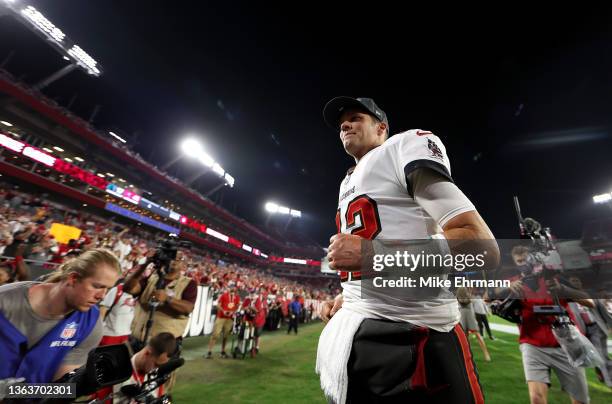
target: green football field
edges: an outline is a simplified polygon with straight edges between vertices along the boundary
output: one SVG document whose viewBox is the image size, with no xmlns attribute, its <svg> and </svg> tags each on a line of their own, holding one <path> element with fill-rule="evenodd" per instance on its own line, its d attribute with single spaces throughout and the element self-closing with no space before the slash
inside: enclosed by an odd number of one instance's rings
<svg viewBox="0 0 612 404">
<path fill-rule="evenodd" d="M 213 360 L 202 359 L 207 351 L 208 337 L 189 338 L 185 343 L 184 356 L 187 362 L 179 371 L 176 385 L 173 391 L 174 402 L 181 403 L 326 403 L 320 389 L 318 377 L 314 372 L 318 338 L 323 327 L 320 322 L 301 327 L 298 335 L 288 335 L 283 331 L 266 333 L 262 338 L 260 355 L 254 359 L 248 358 L 243 360 L 223 359 L 219 358 L 220 344 L 215 348 Z M 487 345 L 492 357 L 492 362 L 486 363 L 474 338 L 470 338 L 487 403 L 499 404 L 510 403 L 528 403 L 527 387 L 524 381 L 521 359 L 516 335 L 507 334 L 497 331 L 495 341 L 487 340 Z M 597 381 L 593 369 L 587 369 L 591 402 L 597 404 L 612 403 L 612 391 Z M 560 390 L 558 382 L 553 375 L 553 385 L 549 394 L 549 403 L 570 403 L 569 397 Z M 503 324 L 503 320 L 491 319 Z"/>
</svg>

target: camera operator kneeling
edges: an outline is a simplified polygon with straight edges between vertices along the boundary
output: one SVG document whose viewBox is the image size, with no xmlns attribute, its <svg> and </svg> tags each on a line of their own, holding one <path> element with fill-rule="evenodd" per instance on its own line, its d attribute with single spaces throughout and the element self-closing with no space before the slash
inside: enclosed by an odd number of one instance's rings
<svg viewBox="0 0 612 404">
<path fill-rule="evenodd" d="M 27 383 L 46 383 L 55 381 L 65 374 L 86 363 L 88 352 L 97 346 L 102 336 L 103 328 L 96 304 L 102 300 L 108 289 L 114 285 L 120 274 L 120 266 L 116 257 L 109 251 L 102 249 L 92 249 L 65 263 L 43 283 L 35 282 L 17 282 L 0 287 L 0 356 L 2 363 L 0 367 L 0 379 L 13 378 L 24 378 Z"/>
<path fill-rule="evenodd" d="M 115 404 L 119 403 L 124 404 L 136 402 L 135 397 L 142 395 L 146 395 L 150 399 L 152 395 L 155 399 L 164 396 L 164 388 L 163 383 L 158 382 L 153 385 L 153 379 L 152 374 L 159 368 L 168 363 L 169 359 L 175 352 L 177 348 L 177 344 L 176 340 L 172 334 L 165 332 L 157 335 L 150 339 L 146 346 L 141 350 L 132 356 L 131 361 L 133 370 L 131 378 L 120 384 L 113 386 L 113 394 L 112 403 Z M 150 387 L 152 389 L 148 394 L 144 394 Z M 134 386 L 131 388 L 126 388 L 123 386 Z M 128 394 L 131 390 L 132 394 Z"/>
<path fill-rule="evenodd" d="M 132 325 L 132 335 L 144 344 L 151 336 L 164 332 L 168 332 L 174 336 L 180 346 L 183 334 L 189 320 L 189 314 L 193 311 L 195 302 L 197 298 L 197 285 L 192 279 L 182 274 L 185 267 L 182 251 L 177 251 L 176 255 L 161 265 L 155 260 L 160 254 L 148 258 L 147 262 L 127 277 L 124 286 L 124 290 L 133 295 L 137 300 L 134 319 Z M 146 268 L 152 262 L 155 266 L 155 271 L 147 278 L 142 278 Z M 170 390 L 175 382 L 174 375 L 167 384 L 165 389 Z"/>
</svg>

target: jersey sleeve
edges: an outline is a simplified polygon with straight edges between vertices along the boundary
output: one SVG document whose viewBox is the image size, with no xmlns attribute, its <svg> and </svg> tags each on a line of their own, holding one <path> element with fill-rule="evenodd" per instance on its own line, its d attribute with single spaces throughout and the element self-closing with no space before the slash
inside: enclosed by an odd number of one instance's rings
<svg viewBox="0 0 612 404">
<path fill-rule="evenodd" d="M 100 306 L 109 307 L 111 307 L 114 301 L 118 291 L 118 288 L 115 286 L 109 290 L 104 298 L 100 303 Z"/>
<path fill-rule="evenodd" d="M 445 147 L 441 140 L 431 132 L 422 130 L 413 130 L 397 135 L 400 137 L 397 142 L 395 159 L 396 169 L 400 176 L 402 184 L 408 192 L 411 197 L 413 197 L 413 186 L 410 182 L 409 176 L 414 171 L 421 168 L 428 168 L 436 172 L 449 181 L 452 182 L 450 163 Z"/>
</svg>

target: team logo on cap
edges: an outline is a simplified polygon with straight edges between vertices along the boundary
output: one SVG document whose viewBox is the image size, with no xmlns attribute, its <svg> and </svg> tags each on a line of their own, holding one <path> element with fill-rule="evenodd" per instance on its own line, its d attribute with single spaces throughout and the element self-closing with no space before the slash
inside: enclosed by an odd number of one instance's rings
<svg viewBox="0 0 612 404">
<path fill-rule="evenodd" d="M 77 322 L 74 322 L 67 324 L 60 334 L 60 338 L 65 339 L 69 339 L 73 338 L 76 333 L 78 326 Z"/>
<path fill-rule="evenodd" d="M 431 156 L 436 158 L 443 159 L 443 153 L 435 142 L 428 138 L 427 140 L 428 142 L 428 149 L 430 150 Z"/>
</svg>

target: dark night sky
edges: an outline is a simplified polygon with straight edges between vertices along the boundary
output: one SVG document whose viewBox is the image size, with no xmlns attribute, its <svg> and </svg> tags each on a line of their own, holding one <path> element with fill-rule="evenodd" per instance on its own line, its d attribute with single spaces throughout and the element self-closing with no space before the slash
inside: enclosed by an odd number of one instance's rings
<svg viewBox="0 0 612 404">
<path fill-rule="evenodd" d="M 73 110 L 86 119 L 96 103 L 102 107 L 94 122 L 99 128 L 118 128 L 127 133 L 141 132 L 138 152 L 160 166 L 180 152 L 177 145 L 185 133 L 199 133 L 210 154 L 236 179 L 236 188 L 224 190 L 222 205 L 257 224 L 264 221 L 263 205 L 268 198 L 304 211 L 305 219 L 294 225 L 322 243 L 333 233 L 338 184 L 352 161 L 344 153 L 337 135 L 323 124 L 321 110 L 327 100 L 337 95 L 370 96 L 388 113 L 392 133 L 417 128 L 431 130 L 445 142 L 457 184 L 469 195 L 497 237 L 515 237 L 517 230 L 511 195 L 519 195 L 524 213 L 538 219 L 560 237 L 579 237 L 584 221 L 607 213 L 592 204 L 592 195 L 612 190 L 612 25 L 605 10 L 591 10 L 587 13 L 560 9 L 536 10 L 513 4 L 514 9 L 448 9 L 433 13 L 370 2 L 367 7 L 356 3 L 334 11 L 326 4 L 288 2 L 279 7 L 266 3 L 228 1 L 222 2 L 100 1 L 29 1 L 101 63 L 105 74 L 96 80 L 78 70 L 43 91 L 64 105 L 77 93 Z M 25 28 L 4 16 L 0 21 L 0 61 L 11 48 L 17 52 L 5 68 L 31 84 L 64 65 L 61 57 Z M 188 177 L 191 167 L 185 163 L 179 167 Z"/>
</svg>

